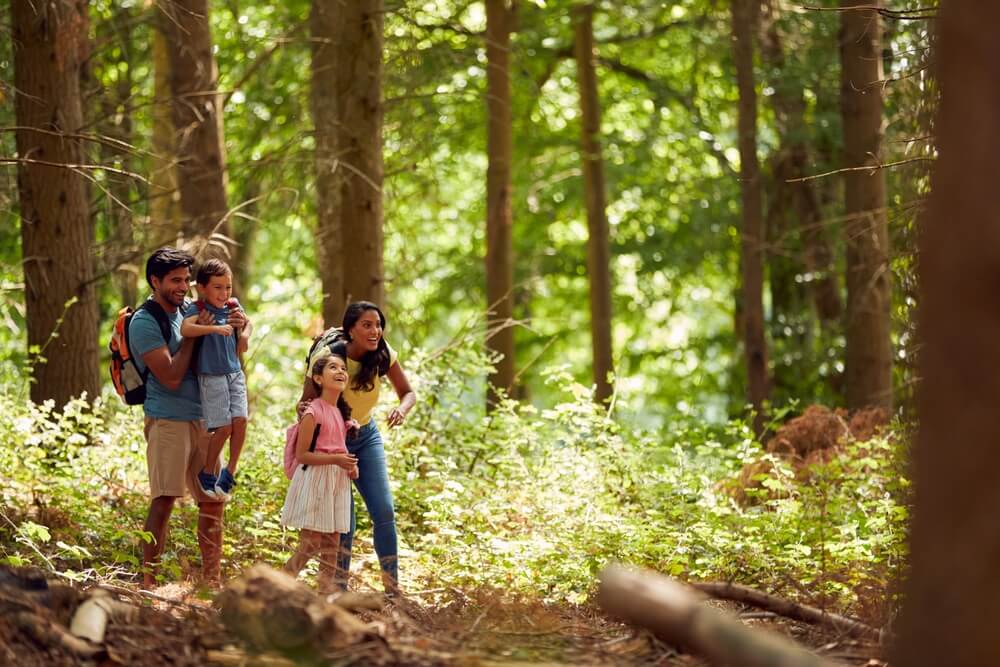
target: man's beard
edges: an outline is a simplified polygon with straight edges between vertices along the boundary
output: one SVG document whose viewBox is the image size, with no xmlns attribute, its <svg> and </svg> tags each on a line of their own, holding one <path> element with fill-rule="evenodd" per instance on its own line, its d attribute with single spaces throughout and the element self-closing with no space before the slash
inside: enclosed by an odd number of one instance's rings
<svg viewBox="0 0 1000 667">
<path fill-rule="evenodd" d="M 161 290 L 159 293 L 161 298 L 166 302 L 176 307 L 182 307 L 186 293 L 176 297 L 174 294 L 174 290 Z"/>
</svg>

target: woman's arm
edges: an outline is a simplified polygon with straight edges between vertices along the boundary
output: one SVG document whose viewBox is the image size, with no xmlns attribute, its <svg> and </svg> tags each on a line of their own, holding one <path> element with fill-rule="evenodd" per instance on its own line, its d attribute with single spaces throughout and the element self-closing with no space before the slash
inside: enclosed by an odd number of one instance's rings
<svg viewBox="0 0 1000 667">
<path fill-rule="evenodd" d="M 416 395 L 398 361 L 390 367 L 387 376 L 392 384 L 400 401 L 399 405 L 391 410 L 386 420 L 391 428 L 402 424 L 405 418 L 408 413 L 416 403 Z"/>
</svg>

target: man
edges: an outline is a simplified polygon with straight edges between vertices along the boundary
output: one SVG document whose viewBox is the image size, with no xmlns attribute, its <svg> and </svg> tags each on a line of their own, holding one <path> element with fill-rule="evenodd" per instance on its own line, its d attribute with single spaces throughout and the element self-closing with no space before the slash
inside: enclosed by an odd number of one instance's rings
<svg viewBox="0 0 1000 667">
<path fill-rule="evenodd" d="M 144 409 L 151 502 L 144 529 L 153 535 L 152 541 L 143 545 L 144 586 L 149 589 L 156 585 L 156 568 L 167 538 L 169 518 L 177 498 L 183 495 L 186 486 L 199 505 L 198 540 L 202 558 L 203 579 L 210 585 L 219 585 L 224 503 L 203 493 L 197 481 L 197 474 L 203 466 L 207 444 L 197 381 L 190 367 L 195 341 L 181 337 L 182 307 L 188 291 L 194 257 L 187 252 L 169 247 L 157 249 L 149 258 L 146 265 L 146 280 L 152 290 L 152 298 L 134 314 L 129 324 L 129 345 L 141 373 L 148 369 Z M 239 350 L 245 349 L 251 328 L 242 310 L 234 310 L 228 322 L 240 332 Z M 168 322 L 170 335 L 166 341 L 154 312 L 161 308 Z"/>
</svg>

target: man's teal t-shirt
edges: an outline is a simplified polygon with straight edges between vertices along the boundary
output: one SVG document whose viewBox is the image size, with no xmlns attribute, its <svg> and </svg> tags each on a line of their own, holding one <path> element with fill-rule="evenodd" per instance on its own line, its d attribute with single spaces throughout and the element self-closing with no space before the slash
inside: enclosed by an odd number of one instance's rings
<svg viewBox="0 0 1000 667">
<path fill-rule="evenodd" d="M 202 419 L 198 382 L 190 367 L 185 373 L 180 386 L 176 391 L 171 391 L 161 384 L 152 372 L 147 377 L 144 411 L 147 417 L 160 418 L 178 421 L 188 421 Z M 165 342 L 159 326 L 155 318 L 144 309 L 140 309 L 133 316 L 129 325 L 129 337 L 130 349 L 140 372 L 144 372 L 146 368 L 142 358 L 144 354 L 163 346 Z M 171 325 L 171 339 L 167 345 L 171 355 L 176 354 L 183 342 L 180 330 L 183 317 L 181 312 L 179 308 L 173 313 L 166 313 Z"/>
</svg>

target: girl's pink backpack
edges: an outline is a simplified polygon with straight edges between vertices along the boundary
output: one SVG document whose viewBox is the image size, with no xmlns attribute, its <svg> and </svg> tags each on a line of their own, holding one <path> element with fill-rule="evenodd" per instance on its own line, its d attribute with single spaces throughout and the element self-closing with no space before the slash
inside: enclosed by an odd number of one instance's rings
<svg viewBox="0 0 1000 667">
<path fill-rule="evenodd" d="M 293 476 L 298 463 L 295 457 L 295 452 L 298 438 L 300 422 L 297 421 L 286 429 L 286 442 L 284 452 L 284 470 L 287 478 L 291 479 Z M 317 423 L 311 439 L 309 450 L 311 452 L 315 450 L 316 445 L 321 425 Z M 305 469 L 306 465 L 301 466 Z"/>
</svg>

